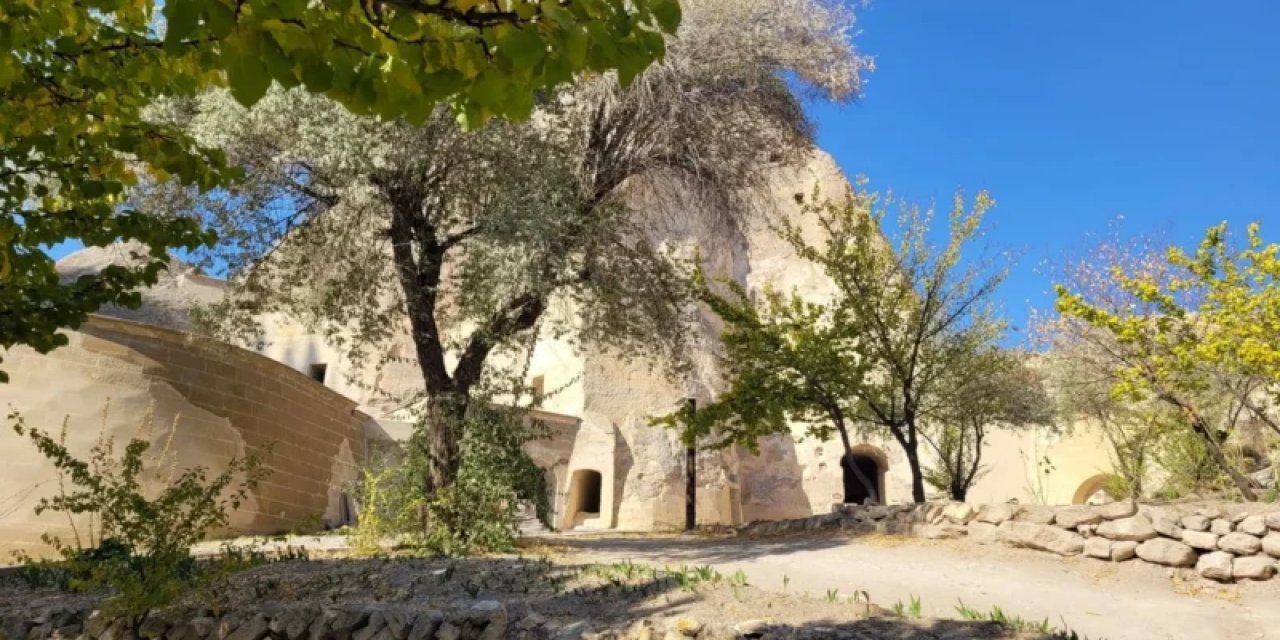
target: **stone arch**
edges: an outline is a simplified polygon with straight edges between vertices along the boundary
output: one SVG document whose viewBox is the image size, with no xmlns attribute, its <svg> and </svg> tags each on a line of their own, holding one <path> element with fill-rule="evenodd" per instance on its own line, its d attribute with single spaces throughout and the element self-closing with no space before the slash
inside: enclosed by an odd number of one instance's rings
<svg viewBox="0 0 1280 640">
<path fill-rule="evenodd" d="M 1080 484 L 1074 494 L 1072 500 L 1072 504 L 1077 505 L 1083 505 L 1089 503 L 1090 499 L 1100 492 L 1106 493 L 1105 487 L 1108 478 L 1108 474 L 1097 474 L 1087 479 Z M 1107 495 L 1108 501 L 1115 500 L 1114 496 Z"/>
<path fill-rule="evenodd" d="M 854 447 L 840 459 L 843 476 L 844 496 L 846 503 L 862 504 L 869 498 L 879 504 L 887 504 L 885 477 L 889 468 L 887 455 L 880 448 L 864 443 Z M 873 483 L 876 495 L 872 496 L 853 470 L 855 468 Z"/>
</svg>

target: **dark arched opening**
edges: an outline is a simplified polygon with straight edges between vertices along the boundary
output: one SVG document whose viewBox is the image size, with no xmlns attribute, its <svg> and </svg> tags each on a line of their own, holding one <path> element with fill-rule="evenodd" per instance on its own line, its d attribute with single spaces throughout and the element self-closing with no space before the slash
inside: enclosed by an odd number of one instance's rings
<svg viewBox="0 0 1280 640">
<path fill-rule="evenodd" d="M 858 505 L 865 504 L 868 500 L 876 504 L 883 504 L 883 498 L 880 482 L 882 471 L 878 462 L 873 456 L 856 453 L 846 455 L 841 459 L 845 503 Z"/>
<path fill-rule="evenodd" d="M 602 474 L 595 470 L 581 469 L 574 472 L 571 479 L 569 501 L 570 523 L 582 517 L 595 517 L 599 515 L 601 508 L 602 480 Z"/>
</svg>

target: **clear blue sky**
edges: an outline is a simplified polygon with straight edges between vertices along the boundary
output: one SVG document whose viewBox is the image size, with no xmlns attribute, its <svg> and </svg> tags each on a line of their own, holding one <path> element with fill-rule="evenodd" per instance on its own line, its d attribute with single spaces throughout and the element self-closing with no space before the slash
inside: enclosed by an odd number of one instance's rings
<svg viewBox="0 0 1280 640">
<path fill-rule="evenodd" d="M 860 10 L 858 46 L 876 58 L 877 71 L 870 75 L 862 101 L 850 106 L 810 105 L 821 143 L 850 175 L 865 174 L 875 189 L 891 188 L 906 199 L 948 205 L 955 188 L 991 190 L 999 205 L 990 215 L 992 242 L 1024 253 L 1000 295 L 1015 324 L 1022 325 L 1029 304 L 1051 305 L 1048 280 L 1035 266 L 1075 250 L 1121 215 L 1125 232 L 1160 231 L 1179 243 L 1194 243 L 1205 228 L 1224 220 L 1238 226 L 1257 219 L 1266 238 L 1280 242 L 1280 3 L 1272 0 L 1187 1 L 876 0 Z"/>
</svg>

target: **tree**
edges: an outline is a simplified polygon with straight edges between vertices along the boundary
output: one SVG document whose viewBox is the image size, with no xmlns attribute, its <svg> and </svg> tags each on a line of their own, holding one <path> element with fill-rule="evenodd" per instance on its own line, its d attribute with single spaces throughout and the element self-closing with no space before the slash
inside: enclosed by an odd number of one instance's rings
<svg viewBox="0 0 1280 640">
<path fill-rule="evenodd" d="M 428 459 L 427 491 L 448 487 L 457 474 L 463 417 L 499 353 L 517 351 L 540 332 L 623 349 L 676 356 L 683 329 L 681 286 L 651 233 L 664 206 L 682 198 L 689 214 L 736 216 L 764 167 L 810 146 L 809 126 L 782 73 L 792 69 L 831 98 L 850 98 L 864 64 L 846 37 L 848 15 L 813 0 L 788 0 L 786 13 L 743 0 L 706 0 L 687 4 L 680 38 L 672 40 L 666 58 L 623 88 L 610 77 L 588 77 L 546 98 L 528 125 L 497 125 L 465 136 L 448 113 L 438 110 L 423 123 L 359 117 L 298 90 L 273 92 L 251 111 L 216 93 L 170 109 L 164 121 L 185 122 L 200 141 L 221 148 L 248 174 L 244 184 L 210 198 L 165 184 L 148 193 L 149 208 L 192 211 L 219 229 L 224 241 L 216 254 L 235 274 L 236 291 L 222 307 L 223 326 L 244 327 L 265 312 L 279 312 L 305 319 L 347 345 L 353 360 L 373 356 L 406 327 L 422 377 L 429 418 L 418 442 Z M 735 48 L 726 37 L 742 24 L 752 24 L 751 37 Z M 562 301 L 568 313 L 550 313 Z"/>
<path fill-rule="evenodd" d="M 1030 364 L 1031 356 L 1025 352 L 987 347 L 967 354 L 957 354 L 944 376 L 939 394 L 940 398 L 920 434 L 937 455 L 939 465 L 926 473 L 926 480 L 935 487 L 947 491 L 953 500 L 965 502 L 969 490 L 985 472 L 982 455 L 987 436 L 992 429 L 1022 427 L 1047 424 L 1053 419 L 1053 410 L 1040 373 Z"/>
<path fill-rule="evenodd" d="M 929 243 L 933 212 L 911 205 L 898 206 L 895 238 L 888 242 L 883 232 L 892 200 L 881 201 L 877 194 L 855 190 L 846 201 L 828 202 L 811 208 L 826 236 L 819 247 L 807 242 L 800 227 L 785 221 L 781 231 L 799 256 L 820 266 L 838 291 L 837 318 L 857 339 L 852 346 L 852 360 L 871 371 L 859 391 L 856 419 L 869 428 L 885 431 L 902 447 L 912 475 L 912 497 L 917 503 L 925 500 L 924 478 L 919 449 L 926 422 L 947 400 L 946 388 L 958 384 L 954 376 L 974 378 L 980 373 L 966 367 L 968 355 L 993 345 L 1004 325 L 992 317 L 988 301 L 1006 273 L 987 258 L 962 259 L 962 252 L 977 237 L 984 214 L 994 203 L 985 192 L 979 193 L 967 211 L 963 197 L 957 194 L 950 213 L 947 240 L 941 247 Z"/>
<path fill-rule="evenodd" d="M 724 281 L 728 296 L 715 291 L 701 268 L 696 269 L 692 281 L 695 296 L 724 322 L 722 365 L 729 386 L 713 402 L 693 412 L 684 409 L 655 420 L 656 425 L 679 429 L 685 444 L 711 440 L 703 445 L 712 449 L 740 445 L 757 452 L 760 437 L 791 434 L 791 423 L 804 424 L 807 435 L 826 441 L 838 434 L 848 460 L 853 454 L 852 430 L 861 392 L 869 369 L 852 353 L 858 336 L 841 320 L 839 307 L 809 302 L 793 291 L 789 296 L 768 288 L 756 300 L 737 282 Z M 869 478 L 854 464 L 842 464 L 845 473 L 853 475 L 875 502 L 883 501 L 875 479 Z"/>
<path fill-rule="evenodd" d="M 1268 342 L 1274 346 L 1276 338 L 1263 336 L 1257 324 L 1265 330 L 1268 307 L 1275 303 L 1274 278 L 1267 277 L 1265 250 L 1254 227 L 1250 232 L 1250 249 L 1237 253 L 1227 250 L 1226 227 L 1212 228 L 1193 256 L 1172 247 L 1162 257 L 1154 255 L 1141 262 L 1114 260 L 1102 271 L 1108 279 L 1101 285 L 1088 288 L 1059 283 L 1057 308 L 1064 317 L 1080 321 L 1102 347 L 1112 396 L 1135 405 L 1156 404 L 1172 413 L 1174 422 L 1195 437 L 1208 455 L 1246 501 L 1256 499 L 1256 484 L 1241 470 L 1226 446 L 1242 413 L 1255 404 L 1259 385 L 1247 376 L 1266 372 Z"/>
<path fill-rule="evenodd" d="M 476 126 L 495 115 L 518 118 L 529 115 L 535 93 L 571 80 L 578 71 L 615 69 L 626 83 L 664 52 L 663 32 L 673 33 L 681 16 L 677 0 L 539 2 L 512 0 L 484 3 L 473 0 L 351 2 L 344 0 L 103 0 L 8 2 L 0 11 L 0 260 L 0 347 L 24 343 L 44 352 L 67 342 L 57 329 L 76 326 L 103 304 L 137 306 L 137 288 L 153 284 L 168 262 L 167 249 L 193 250 L 214 240 L 191 219 L 147 214 L 124 205 L 124 191 L 144 178 L 173 179 L 201 191 L 229 183 L 235 176 L 219 152 L 203 148 L 178 128 L 143 119 L 146 107 L 162 96 L 190 96 L 207 87 L 225 84 L 242 104 L 256 103 L 274 82 L 330 96 L 355 112 L 423 122 L 439 101 L 448 100 L 463 121 Z M 133 267 L 117 266 L 61 284 L 46 248 L 70 239 L 97 246 L 134 239 L 148 248 Z"/>
</svg>

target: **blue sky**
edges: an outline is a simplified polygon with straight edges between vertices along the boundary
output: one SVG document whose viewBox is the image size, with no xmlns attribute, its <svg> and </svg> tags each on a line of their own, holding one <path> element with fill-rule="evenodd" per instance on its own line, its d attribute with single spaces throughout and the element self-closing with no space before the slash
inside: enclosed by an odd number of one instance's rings
<svg viewBox="0 0 1280 640">
<path fill-rule="evenodd" d="M 1122 215 L 1121 231 L 1135 234 L 1156 231 L 1180 243 L 1194 243 L 1207 227 L 1224 220 L 1236 225 L 1261 220 L 1265 238 L 1280 242 L 1280 37 L 1280 3 L 1269 0 L 1232 0 L 1228 2 L 1154 1 L 876 0 L 859 11 L 859 48 L 876 58 L 877 71 L 870 75 L 862 101 L 849 106 L 809 105 L 822 145 L 850 175 L 864 174 L 876 189 L 893 189 L 901 198 L 947 205 L 956 188 L 990 190 L 999 204 L 989 217 L 992 243 L 1023 253 L 1000 296 L 1015 325 L 1023 324 L 1029 304 L 1051 305 L 1050 283 L 1036 265 L 1078 250 Z"/>
</svg>

